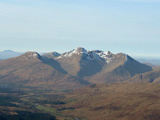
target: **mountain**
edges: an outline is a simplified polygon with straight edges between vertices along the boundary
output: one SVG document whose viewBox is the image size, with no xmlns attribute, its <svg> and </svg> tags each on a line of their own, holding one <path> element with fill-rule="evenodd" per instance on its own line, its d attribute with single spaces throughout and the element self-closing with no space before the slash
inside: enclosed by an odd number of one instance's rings
<svg viewBox="0 0 160 120">
<path fill-rule="evenodd" d="M 93 81 L 93 83 L 106 83 L 121 82 L 136 75 L 136 74 L 143 73 L 150 71 L 152 71 L 152 67 L 148 66 L 149 65 L 142 64 L 135 60 L 129 56 L 125 54 L 119 53 L 114 55 L 116 56 L 113 58 L 112 58 L 111 62 L 109 62 L 107 66 L 106 65 L 100 73 L 98 73 L 91 78 L 90 81 Z M 99 79 L 99 81 L 96 81 L 94 80 Z M 106 79 L 107 77 L 107 81 Z"/>
<path fill-rule="evenodd" d="M 49 58 L 44 58 L 41 56 L 36 52 L 28 52 L 18 57 L 13 58 L 1 61 L 0 62 L 0 83 L 3 84 L 8 84 L 12 85 L 37 87 L 46 88 L 50 88 L 55 89 L 53 88 L 63 89 L 67 89 L 78 88 L 83 86 L 87 84 L 87 82 L 85 82 L 81 79 L 74 77 L 68 74 L 67 73 L 60 65 L 57 61 L 53 60 L 54 59 L 50 60 Z"/>
<path fill-rule="evenodd" d="M 66 52 L 62 54 L 55 53 L 50 53 L 43 55 L 44 57 L 49 58 L 55 60 L 59 62 L 63 69 L 73 76 L 75 76 L 90 82 L 91 83 L 107 83 L 120 82 L 128 79 L 137 74 L 147 72 L 152 70 L 152 68 L 150 66 L 143 64 L 140 63 L 129 56 L 125 54 L 122 53 L 114 54 L 109 51 L 106 52 L 98 50 L 89 51 L 84 48 L 80 47 L 77 48 L 72 50 L 68 52 Z"/>
<path fill-rule="evenodd" d="M 79 48 L 81 47 L 77 48 L 68 52 L 66 52 L 60 55 L 56 56 L 54 55 L 52 58 L 56 60 L 61 64 L 62 68 L 63 68 L 70 74 L 74 76 L 81 77 L 89 75 L 92 75 L 98 72 L 101 68 L 103 64 L 99 63 L 101 62 L 105 62 L 104 61 L 100 61 L 99 58 L 95 59 L 96 55 L 95 58 L 92 54 L 92 53 L 87 52 L 84 48 Z M 46 56 L 45 54 L 44 56 Z M 86 71 L 88 72 L 85 72 Z"/>
<path fill-rule="evenodd" d="M 151 65 L 152 66 L 156 66 L 160 65 L 160 60 L 156 59 L 135 59 L 138 61 L 142 63 Z"/>
<path fill-rule="evenodd" d="M 139 74 L 129 79 L 127 82 L 136 83 L 160 83 L 160 70 L 154 70 L 156 71 L 152 71 L 141 74 Z"/>
<path fill-rule="evenodd" d="M 55 58 L 61 55 L 61 54 L 55 51 L 53 52 L 42 54 L 42 55 L 47 58 Z"/>
<path fill-rule="evenodd" d="M 0 58 L 2 59 L 6 59 L 14 57 L 16 57 L 23 54 L 24 53 L 16 52 L 15 52 L 11 50 L 3 50 L 5 51 L 1 51 L 0 54 Z"/>
</svg>

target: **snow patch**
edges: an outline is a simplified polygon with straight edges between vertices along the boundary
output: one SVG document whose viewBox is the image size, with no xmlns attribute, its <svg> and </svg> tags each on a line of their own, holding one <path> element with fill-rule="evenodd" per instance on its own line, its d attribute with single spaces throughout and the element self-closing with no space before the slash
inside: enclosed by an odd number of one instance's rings
<svg viewBox="0 0 160 120">
<path fill-rule="evenodd" d="M 35 59 L 39 57 L 39 54 L 36 52 L 27 52 L 24 56 L 25 59 L 27 60 L 32 58 Z"/>
<path fill-rule="evenodd" d="M 128 55 L 124 53 L 122 53 L 125 57 L 126 61 L 128 61 Z"/>
<path fill-rule="evenodd" d="M 83 54 L 87 54 L 89 52 L 85 49 L 80 47 L 77 48 L 72 50 L 68 52 L 64 53 L 60 56 L 55 59 L 59 59 L 65 57 L 70 57 L 77 54 L 78 55 Z"/>
<path fill-rule="evenodd" d="M 61 55 L 61 54 L 55 51 L 53 52 L 51 52 L 44 55 L 47 56 L 51 56 L 56 57 Z"/>
<path fill-rule="evenodd" d="M 92 60 L 98 60 L 102 59 L 106 61 L 108 64 L 111 60 L 115 55 L 116 54 L 114 54 L 109 51 L 106 52 L 98 50 L 92 51 L 88 51 L 85 49 L 81 47 L 79 47 L 77 48 L 72 50 L 68 52 L 64 53 L 56 58 L 56 59 L 60 59 L 70 57 L 74 55 L 82 55 L 82 59 L 83 57 L 84 59 L 89 61 Z"/>
</svg>

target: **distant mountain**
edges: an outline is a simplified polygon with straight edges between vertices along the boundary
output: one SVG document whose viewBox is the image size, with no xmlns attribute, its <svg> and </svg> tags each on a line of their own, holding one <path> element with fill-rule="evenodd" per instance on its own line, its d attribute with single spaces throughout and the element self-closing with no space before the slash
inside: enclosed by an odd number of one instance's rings
<svg viewBox="0 0 160 120">
<path fill-rule="evenodd" d="M 156 59 L 135 59 L 138 61 L 142 63 L 147 64 L 151 66 L 156 66 L 160 65 L 160 60 Z"/>
<path fill-rule="evenodd" d="M 137 83 L 160 83 L 160 70 L 154 70 L 156 71 L 152 71 L 141 74 L 139 74 L 133 77 L 126 82 Z"/>
<path fill-rule="evenodd" d="M 5 51 L 1 51 L 0 54 L 0 59 L 6 59 L 14 57 L 16 57 L 23 54 L 24 53 L 16 52 L 15 52 L 11 50 L 3 50 Z"/>
<path fill-rule="evenodd" d="M 87 82 L 83 81 L 83 80 L 72 76 L 68 74 L 67 73 L 60 65 L 57 61 L 53 60 L 54 59 L 50 60 L 49 58 L 44 58 L 37 53 L 35 52 L 28 52 L 18 57 L 13 58 L 1 61 L 0 62 L 0 83 L 3 84 L 17 85 L 26 86 L 39 87 L 43 88 L 60 89 L 70 89 L 82 87 L 82 86 L 87 85 Z"/>
<path fill-rule="evenodd" d="M 125 54 L 122 53 L 114 54 L 109 51 L 106 52 L 98 50 L 88 51 L 84 48 L 80 47 L 77 48 L 72 50 L 68 52 L 62 53 L 64 54 L 52 53 L 48 53 L 43 55 L 43 57 L 49 58 L 55 60 L 59 62 L 63 69 L 72 75 L 86 80 L 87 81 L 89 81 L 91 83 L 107 83 L 120 82 L 130 78 L 131 77 L 137 74 L 147 72 L 152 70 L 152 68 L 150 66 L 143 64 L 140 63 L 129 56 Z"/>
</svg>

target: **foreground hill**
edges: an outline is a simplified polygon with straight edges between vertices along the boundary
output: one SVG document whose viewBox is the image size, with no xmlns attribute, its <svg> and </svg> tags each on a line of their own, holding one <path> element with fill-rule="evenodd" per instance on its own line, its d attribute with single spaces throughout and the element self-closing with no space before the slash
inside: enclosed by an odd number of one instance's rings
<svg viewBox="0 0 160 120">
<path fill-rule="evenodd" d="M 150 66 L 143 64 L 140 63 L 129 56 L 125 54 L 121 53 L 115 54 L 111 53 L 110 51 L 106 52 L 98 50 L 88 51 L 85 49 L 80 47 L 67 52 L 66 52 L 62 54 L 56 53 L 58 52 L 48 53 L 42 56 L 48 58 L 55 60 L 59 62 L 63 69 L 72 75 L 86 80 L 87 81 L 89 81 L 91 83 L 109 83 L 120 82 L 130 78 L 137 74 L 147 72 L 152 70 L 152 68 Z"/>
<path fill-rule="evenodd" d="M 79 79 L 68 74 L 67 73 L 65 70 L 63 70 L 57 61 L 52 60 L 51 62 L 50 59 L 43 59 L 38 53 L 34 52 L 28 52 L 18 57 L 5 60 L 1 61 L 0 64 L 0 83 L 6 84 L 10 84 L 26 86 L 40 87 L 45 88 L 49 88 L 68 89 L 77 88 L 81 87 L 86 84 L 83 80 Z"/>
<path fill-rule="evenodd" d="M 160 120 L 160 106 L 160 96 L 159 91 L 160 93 L 160 84 L 114 84 L 98 85 L 94 84 L 82 89 L 80 89 L 66 95 L 66 98 L 63 100 L 67 103 L 61 107 L 63 107 L 62 112 L 64 114 L 72 116 L 76 118 L 86 118 L 86 120 L 139 120 Z M 73 109 L 65 109 L 63 108 L 71 108 Z"/>
</svg>

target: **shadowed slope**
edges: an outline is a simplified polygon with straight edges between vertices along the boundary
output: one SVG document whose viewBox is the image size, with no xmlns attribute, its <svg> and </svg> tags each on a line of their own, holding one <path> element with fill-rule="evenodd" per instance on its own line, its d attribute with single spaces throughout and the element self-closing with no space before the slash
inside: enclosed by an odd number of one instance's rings
<svg viewBox="0 0 160 120">
<path fill-rule="evenodd" d="M 67 73 L 61 66 L 58 62 L 53 59 L 49 58 L 43 58 L 43 63 L 47 64 L 47 65 L 51 66 L 62 73 L 67 74 Z"/>
<path fill-rule="evenodd" d="M 111 53 L 110 51 L 106 52 L 98 50 L 88 51 L 85 49 L 81 47 L 76 48 L 68 52 L 62 53 L 64 54 L 59 54 L 56 52 L 52 53 L 48 53 L 44 55 L 45 57 L 50 58 L 59 62 L 62 68 L 70 74 L 76 77 L 78 77 L 90 82 L 91 83 L 111 83 L 124 81 L 128 79 L 137 74 L 146 72 L 151 71 L 152 71 L 152 68 L 151 67 L 144 64 L 142 64 L 138 62 L 129 56 L 125 54 L 121 53 L 115 54 Z"/>
<path fill-rule="evenodd" d="M 129 56 L 121 53 L 117 54 L 116 54 L 114 58 L 112 58 L 110 62 L 106 65 L 104 66 L 102 71 L 94 75 L 93 77 L 89 78 L 89 81 L 92 83 L 111 83 L 124 81 L 135 75 L 140 73 L 144 73 L 150 71 L 152 71 L 152 69 L 151 67 L 144 64 L 142 64 L 138 62 Z"/>
<path fill-rule="evenodd" d="M 66 73 L 60 66 L 56 61 L 52 61 L 52 62 L 45 59 L 45 61 L 38 53 L 34 52 L 28 52 L 16 58 L 13 58 L 6 60 L 0 62 L 0 79 L 1 77 L 0 83 L 14 84 L 18 85 L 29 86 L 41 87 L 48 88 L 57 88 L 62 89 L 60 88 L 66 89 L 70 88 L 68 89 L 76 88 L 80 87 L 84 85 L 84 83 L 82 80 L 75 77 L 73 77 L 67 74 Z M 46 63 L 47 61 L 47 65 Z"/>
</svg>

